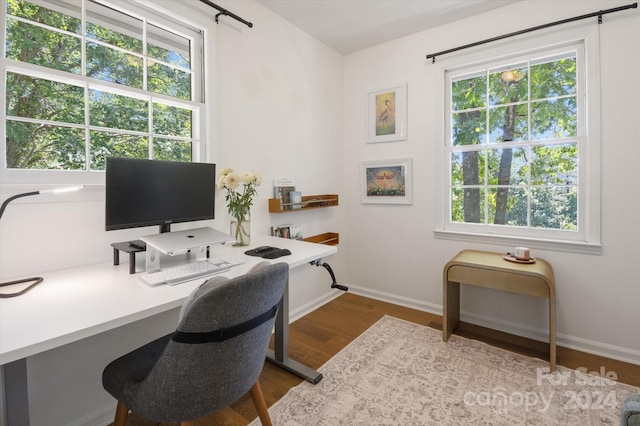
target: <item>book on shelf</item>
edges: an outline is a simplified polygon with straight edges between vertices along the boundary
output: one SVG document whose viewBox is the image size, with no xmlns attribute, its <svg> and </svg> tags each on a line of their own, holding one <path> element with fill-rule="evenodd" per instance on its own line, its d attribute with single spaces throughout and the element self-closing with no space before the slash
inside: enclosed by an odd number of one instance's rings
<svg viewBox="0 0 640 426">
<path fill-rule="evenodd" d="M 290 239 L 303 240 L 302 225 L 290 225 L 289 228 L 289 233 Z"/>
<path fill-rule="evenodd" d="M 295 186 L 292 178 L 286 177 L 281 178 L 274 178 L 274 198 L 279 199 L 280 201 L 282 211 L 283 210 L 288 210 L 292 209 L 291 198 L 291 192 L 295 191 Z"/>
<path fill-rule="evenodd" d="M 302 202 L 302 195 L 300 191 L 291 191 L 290 190 L 289 195 L 292 210 L 293 209 L 299 209 L 303 207 Z"/>
<path fill-rule="evenodd" d="M 277 237 L 289 239 L 303 240 L 302 225 L 282 224 L 284 225 L 279 225 L 271 227 L 271 235 Z"/>
<path fill-rule="evenodd" d="M 272 227 L 272 236 L 289 239 L 290 237 L 290 225 L 280 225 Z"/>
</svg>

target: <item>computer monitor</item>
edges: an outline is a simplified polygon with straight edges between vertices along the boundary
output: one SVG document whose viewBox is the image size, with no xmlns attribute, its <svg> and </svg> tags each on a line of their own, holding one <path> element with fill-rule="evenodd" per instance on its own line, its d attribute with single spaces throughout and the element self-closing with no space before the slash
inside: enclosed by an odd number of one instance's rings
<svg viewBox="0 0 640 426">
<path fill-rule="evenodd" d="M 215 174 L 216 164 L 187 162 L 119 158 L 109 157 L 106 162 L 106 172 L 105 227 L 106 231 L 146 226 L 159 225 L 161 233 L 170 231 L 170 224 L 175 223 L 213 219 L 216 181 Z"/>
</svg>

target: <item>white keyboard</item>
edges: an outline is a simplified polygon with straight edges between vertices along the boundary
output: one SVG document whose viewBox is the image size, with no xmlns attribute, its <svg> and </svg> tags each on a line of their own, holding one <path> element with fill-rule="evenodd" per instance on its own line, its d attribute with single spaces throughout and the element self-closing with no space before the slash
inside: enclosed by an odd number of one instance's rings
<svg viewBox="0 0 640 426">
<path fill-rule="evenodd" d="M 151 286 L 163 284 L 172 285 L 181 283 L 201 277 L 212 275 L 229 270 L 233 267 L 244 263 L 243 259 L 232 256 L 222 256 L 224 257 L 212 258 L 201 261 L 195 261 L 182 265 L 162 269 L 158 271 L 150 273 L 142 273 L 139 277 L 143 282 Z"/>
</svg>

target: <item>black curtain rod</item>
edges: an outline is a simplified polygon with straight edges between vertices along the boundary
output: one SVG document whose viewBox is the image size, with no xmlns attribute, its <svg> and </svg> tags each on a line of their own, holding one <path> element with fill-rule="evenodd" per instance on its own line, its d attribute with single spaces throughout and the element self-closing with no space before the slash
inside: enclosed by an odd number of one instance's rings
<svg viewBox="0 0 640 426">
<path fill-rule="evenodd" d="M 432 59 L 432 63 L 435 63 L 436 57 L 442 55 L 488 43 L 534 31 L 558 25 L 598 16 L 598 23 L 602 24 L 602 16 L 606 14 L 617 12 L 629 9 L 634 9 L 638 6 L 637 2 L 629 5 L 608 9 L 558 21 L 510 33 L 461 46 L 431 54 L 426 55 L 426 59 Z"/>
<path fill-rule="evenodd" d="M 250 28 L 254 27 L 252 22 L 247 21 L 235 14 L 226 9 L 219 6 L 213 3 L 208 0 L 199 0 L 209 6 L 214 8 L 220 12 L 215 15 L 215 20 L 217 24 L 218 22 L 219 15 L 228 16 L 246 25 Z"/>
</svg>

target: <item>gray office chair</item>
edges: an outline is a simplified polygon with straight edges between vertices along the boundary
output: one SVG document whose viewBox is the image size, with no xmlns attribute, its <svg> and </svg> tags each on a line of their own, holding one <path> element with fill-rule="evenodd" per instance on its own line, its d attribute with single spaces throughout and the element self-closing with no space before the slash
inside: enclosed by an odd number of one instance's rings
<svg viewBox="0 0 640 426">
<path fill-rule="evenodd" d="M 275 318 L 288 278 L 288 266 L 285 262 L 273 265 L 263 262 L 244 275 L 233 279 L 213 277 L 192 293 L 183 305 L 176 333 L 156 340 L 113 361 L 103 370 L 103 386 L 118 402 L 113 426 L 125 426 L 129 410 L 146 419 L 159 422 L 185 422 L 209 415 L 233 403 L 249 391 L 263 425 L 271 424 L 265 401 L 258 380 L 264 364 L 267 349 Z"/>
</svg>

